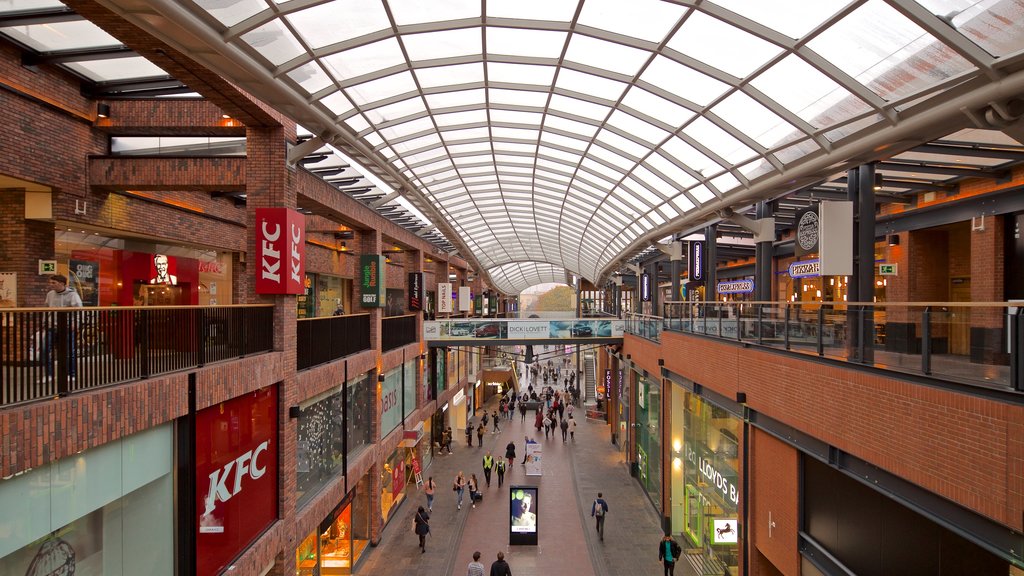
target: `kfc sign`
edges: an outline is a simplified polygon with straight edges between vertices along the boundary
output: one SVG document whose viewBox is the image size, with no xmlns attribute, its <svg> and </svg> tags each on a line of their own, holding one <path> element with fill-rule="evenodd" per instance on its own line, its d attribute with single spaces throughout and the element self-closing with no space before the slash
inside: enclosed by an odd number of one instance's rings
<svg viewBox="0 0 1024 576">
<path fill-rule="evenodd" d="M 261 294 L 304 294 L 303 279 L 305 275 L 305 223 L 303 215 L 293 210 L 285 208 L 256 208 L 258 267 L 256 271 L 256 293 Z"/>
<path fill-rule="evenodd" d="M 200 411 L 196 415 L 196 479 L 196 575 L 203 576 L 221 574 L 231 561 L 277 519 L 278 501 L 278 395 L 276 386 L 270 386 Z"/>
</svg>

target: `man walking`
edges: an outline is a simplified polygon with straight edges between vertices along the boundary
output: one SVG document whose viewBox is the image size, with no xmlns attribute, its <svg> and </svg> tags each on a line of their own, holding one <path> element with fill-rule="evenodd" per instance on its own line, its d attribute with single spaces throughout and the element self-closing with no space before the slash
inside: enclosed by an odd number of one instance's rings
<svg viewBox="0 0 1024 576">
<path fill-rule="evenodd" d="M 659 544 L 659 561 L 663 561 L 664 569 L 664 576 L 674 576 L 674 567 L 682 552 L 680 545 L 672 538 L 670 533 L 666 533 L 663 539 Z"/>
<path fill-rule="evenodd" d="M 560 426 L 563 442 L 564 444 L 567 440 L 567 433 L 569 429 L 569 424 L 567 420 L 561 418 L 560 422 Z"/>
<path fill-rule="evenodd" d="M 490 487 L 492 470 L 494 466 L 494 459 L 489 450 L 488 450 L 483 458 L 483 470 L 487 486 Z"/>
<path fill-rule="evenodd" d="M 481 554 L 478 550 L 473 553 L 473 561 L 468 564 L 467 576 L 485 576 L 485 567 L 479 561 Z"/>
<path fill-rule="evenodd" d="M 502 485 L 504 476 L 506 469 L 506 465 L 504 460 L 499 460 L 496 464 L 496 469 L 499 489 Z"/>
<path fill-rule="evenodd" d="M 68 285 L 67 277 L 59 274 L 55 274 L 49 277 L 47 284 L 50 289 L 45 297 L 45 306 L 52 308 L 83 308 L 83 302 L 77 292 Z M 55 313 L 49 313 L 49 325 L 45 333 L 44 351 L 41 357 L 45 364 L 45 373 L 47 380 L 53 380 L 54 350 L 57 344 L 58 332 L 57 319 Z M 69 320 L 66 324 L 67 330 L 65 337 L 67 344 L 67 352 L 68 362 L 67 366 L 68 378 L 72 381 L 76 376 L 76 366 L 75 339 L 73 331 L 74 321 L 74 316 L 69 316 Z"/>
<path fill-rule="evenodd" d="M 490 572 L 490 576 L 512 576 L 510 568 L 508 564 L 504 559 L 504 553 L 500 550 L 497 554 L 497 560 L 491 565 Z"/>
<path fill-rule="evenodd" d="M 604 527 L 605 517 L 609 509 L 609 508 L 606 502 L 603 498 L 603 494 L 599 492 L 592 505 L 591 516 L 596 518 L 596 529 L 599 534 L 602 541 L 604 536 Z"/>
</svg>

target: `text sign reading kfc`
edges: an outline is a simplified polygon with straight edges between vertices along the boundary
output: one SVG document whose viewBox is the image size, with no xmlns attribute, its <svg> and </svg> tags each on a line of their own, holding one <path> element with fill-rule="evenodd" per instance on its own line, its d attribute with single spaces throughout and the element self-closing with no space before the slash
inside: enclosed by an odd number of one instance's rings
<svg viewBox="0 0 1024 576">
<path fill-rule="evenodd" d="M 278 398 L 276 386 L 270 386 L 200 411 L 196 414 L 196 548 L 197 576 L 220 574 L 231 561 L 277 519 L 278 497 Z"/>
<path fill-rule="evenodd" d="M 258 265 L 256 272 L 256 293 L 261 294 L 292 294 L 296 295 L 304 293 L 305 262 L 305 216 L 295 211 L 285 208 L 256 208 L 257 255 Z"/>
</svg>

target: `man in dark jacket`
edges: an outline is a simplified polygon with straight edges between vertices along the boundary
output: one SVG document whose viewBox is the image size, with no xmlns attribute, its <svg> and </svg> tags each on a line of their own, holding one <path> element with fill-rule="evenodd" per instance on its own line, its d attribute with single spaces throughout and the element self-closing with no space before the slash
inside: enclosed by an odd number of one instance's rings
<svg viewBox="0 0 1024 576">
<path fill-rule="evenodd" d="M 512 576 L 512 574 L 508 563 L 504 559 L 504 554 L 500 550 L 497 554 L 497 560 L 491 565 L 490 572 L 490 576 Z"/>
<path fill-rule="evenodd" d="M 670 534 L 666 533 L 663 539 L 659 544 L 659 548 L 658 555 L 659 561 L 663 561 L 664 567 L 664 576 L 674 576 L 674 567 L 680 556 L 682 551 L 680 545 L 672 538 Z"/>
</svg>

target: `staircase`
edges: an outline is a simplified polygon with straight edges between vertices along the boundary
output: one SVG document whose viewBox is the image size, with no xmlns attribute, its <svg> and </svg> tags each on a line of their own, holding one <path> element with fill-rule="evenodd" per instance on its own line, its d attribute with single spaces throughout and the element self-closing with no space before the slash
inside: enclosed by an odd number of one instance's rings
<svg viewBox="0 0 1024 576">
<path fill-rule="evenodd" d="M 584 354 L 584 368 L 583 372 L 584 384 L 583 392 L 584 390 L 583 401 L 584 405 L 591 405 L 596 404 L 596 358 L 592 353 Z"/>
</svg>

